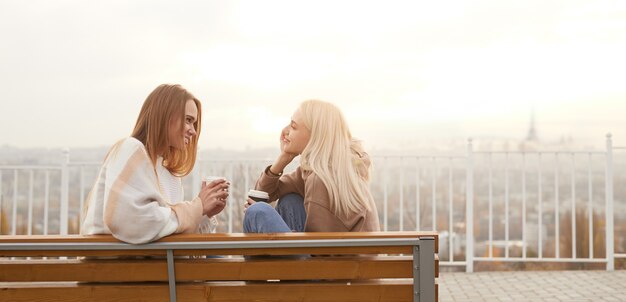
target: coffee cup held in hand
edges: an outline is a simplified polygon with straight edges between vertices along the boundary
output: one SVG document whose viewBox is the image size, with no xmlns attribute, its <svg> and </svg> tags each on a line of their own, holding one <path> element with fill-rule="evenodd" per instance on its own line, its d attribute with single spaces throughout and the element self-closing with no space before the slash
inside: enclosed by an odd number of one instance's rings
<svg viewBox="0 0 626 302">
<path fill-rule="evenodd" d="M 223 179 L 226 180 L 226 178 L 221 176 L 205 176 L 207 177 L 203 177 L 202 181 L 207 185 L 212 182 L 219 179 Z"/>
<path fill-rule="evenodd" d="M 254 190 L 250 189 L 248 193 L 248 197 L 253 200 L 257 202 L 267 202 L 269 201 L 269 197 L 268 193 L 263 191 Z"/>
</svg>

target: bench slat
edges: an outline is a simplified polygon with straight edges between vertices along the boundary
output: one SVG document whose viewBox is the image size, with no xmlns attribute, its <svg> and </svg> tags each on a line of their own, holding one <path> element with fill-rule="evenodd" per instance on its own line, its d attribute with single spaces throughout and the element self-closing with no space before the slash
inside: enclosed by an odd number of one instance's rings
<svg viewBox="0 0 626 302">
<path fill-rule="evenodd" d="M 184 250 L 174 250 L 174 256 L 185 256 L 192 255 L 196 256 L 207 255 L 288 255 L 311 254 L 341 255 L 366 254 L 412 254 L 412 247 L 408 246 L 374 246 L 356 247 L 316 247 L 294 248 L 250 248 L 228 249 Z M 78 257 L 82 256 L 93 257 L 136 256 L 158 256 L 165 257 L 166 253 L 165 250 L 71 250 L 65 251 L 43 250 L 0 250 L 0 257 L 59 257 L 63 256 L 72 257 Z"/>
<path fill-rule="evenodd" d="M 332 279 L 353 279 L 412 278 L 412 259 L 407 256 L 376 257 L 315 257 L 304 260 L 292 259 L 258 259 L 246 260 L 242 258 L 226 259 L 178 259 L 175 264 L 176 277 L 177 281 L 209 280 L 235 281 L 280 279 L 285 280 Z M 167 281 L 167 265 L 165 260 L 151 259 L 107 260 L 51 260 L 9 260 L 0 261 L 0 282 L 21 281 L 41 282 L 52 281 L 111 282 Z"/>
<path fill-rule="evenodd" d="M 354 281 L 349 284 L 342 282 L 220 282 L 194 283 L 182 283 L 177 285 L 177 300 L 182 301 L 218 301 L 222 302 L 247 301 L 356 301 L 362 302 L 375 301 L 412 301 L 412 279 L 397 279 L 392 281 Z M 0 284 L 1 291 L 0 302 L 9 301 L 17 302 L 38 300 L 51 302 L 60 301 L 120 301 L 169 301 L 168 286 L 148 283 L 126 284 L 79 284 L 71 283 L 25 284 Z M 28 290 L 30 287 L 37 290 Z"/>
</svg>

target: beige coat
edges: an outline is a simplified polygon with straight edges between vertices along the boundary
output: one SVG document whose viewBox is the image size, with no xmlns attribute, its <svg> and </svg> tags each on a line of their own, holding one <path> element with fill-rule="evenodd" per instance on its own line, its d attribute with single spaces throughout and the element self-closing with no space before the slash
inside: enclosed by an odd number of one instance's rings
<svg viewBox="0 0 626 302">
<path fill-rule="evenodd" d="M 294 172 L 277 177 L 272 175 L 268 172 L 269 167 L 262 173 L 256 184 L 256 189 L 268 192 L 270 196 L 270 200 L 275 200 L 289 193 L 296 193 L 304 197 L 304 206 L 307 214 L 307 218 L 304 231 L 311 232 L 359 232 L 380 231 L 379 219 L 376 207 L 369 191 L 366 195 L 371 206 L 370 210 L 357 213 L 352 213 L 342 217 L 333 213 L 330 207 L 330 196 L 326 187 L 320 178 L 316 174 L 309 170 L 304 170 L 300 165 Z M 361 159 L 363 168 L 367 169 L 370 164 L 369 157 L 365 154 Z"/>
</svg>

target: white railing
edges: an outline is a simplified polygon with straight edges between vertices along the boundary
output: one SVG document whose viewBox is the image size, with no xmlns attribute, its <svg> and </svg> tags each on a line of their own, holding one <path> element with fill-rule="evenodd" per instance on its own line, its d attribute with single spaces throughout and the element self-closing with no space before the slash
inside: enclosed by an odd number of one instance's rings
<svg viewBox="0 0 626 302">
<path fill-rule="evenodd" d="M 614 150 L 626 150 L 626 147 L 612 146 L 611 136 L 607 134 L 606 151 L 517 151 L 511 152 L 473 151 L 472 141 L 468 142 L 466 154 L 461 156 L 375 156 L 371 188 L 378 207 L 383 231 L 436 230 L 440 235 L 440 256 L 442 266 L 465 266 L 466 271 L 472 272 L 476 262 L 549 262 L 606 263 L 606 270 L 614 270 L 614 258 L 626 258 L 623 250 L 615 251 L 614 238 L 617 233 L 619 242 L 626 242 L 624 230 L 614 231 L 614 171 L 626 171 L 613 157 Z M 0 166 L 0 229 L 3 234 L 64 234 L 77 233 L 86 195 L 94 182 L 100 163 L 85 163 L 69 162 L 69 151 L 64 151 L 62 164 L 58 166 Z M 272 159 L 245 159 L 241 160 L 200 160 L 192 174 L 183 181 L 188 199 L 198 194 L 202 175 L 221 175 L 231 180 L 232 186 L 227 209 L 219 216 L 221 232 L 241 232 L 242 206 L 248 190 Z M 620 181 L 626 181 L 626 175 L 620 174 Z M 604 256 L 600 254 L 602 245 L 600 241 L 604 243 Z M 625 202 L 626 196 L 620 196 L 621 203 Z M 27 182 L 27 191 L 21 184 Z M 287 170 L 295 168 L 295 162 Z M 603 215 L 604 225 L 599 221 Z M 583 239 L 588 241 L 583 248 Z"/>
<path fill-rule="evenodd" d="M 626 146 L 613 146 L 610 134 L 607 137 L 607 193 L 609 193 L 606 203 L 607 203 L 607 212 L 611 213 L 611 215 L 607 215 L 607 227 L 606 232 L 611 234 L 607 236 L 607 249 L 611 255 L 607 255 L 607 270 L 614 270 L 614 262 L 616 258 L 626 259 L 626 248 L 617 253 L 616 254 L 613 246 L 615 233 L 614 226 L 614 190 L 613 186 L 614 178 L 613 150 L 626 151 Z M 626 245 L 626 240 L 622 237 L 625 237 L 626 230 L 621 230 L 622 234 L 618 238 L 622 239 L 624 243 L 621 246 Z M 621 166 L 622 169 L 626 171 L 626 166 Z M 620 196 L 623 203 L 625 199 L 623 196 Z M 624 182 L 619 182 L 623 185 L 619 186 L 624 188 Z"/>
<path fill-rule="evenodd" d="M 592 165 L 594 156 L 602 157 L 606 156 L 604 152 L 504 152 L 503 182 L 504 190 L 503 202 L 504 210 L 504 257 L 494 257 L 493 252 L 494 242 L 493 237 L 494 223 L 493 219 L 497 217 L 493 215 L 494 199 L 494 185 L 492 160 L 495 152 L 476 152 L 474 156 L 483 155 L 488 157 L 488 217 L 488 254 L 484 257 L 475 257 L 474 261 L 518 261 L 520 258 L 525 261 L 541 261 L 550 262 L 554 261 L 589 262 L 605 261 L 594 257 L 593 239 L 588 241 L 588 254 L 586 258 L 577 257 L 577 245 L 576 241 L 580 233 L 586 231 L 590 234 L 594 235 L 594 223 L 593 219 L 594 205 L 593 172 Z M 521 235 L 521 240 L 515 240 L 520 246 L 520 254 L 518 258 L 510 256 L 510 250 L 514 245 L 511 239 L 511 207 L 515 204 L 511 201 L 513 197 L 511 180 L 512 174 L 519 174 L 519 191 L 517 195 L 520 209 Z M 550 257 L 544 256 L 544 228 L 548 222 L 543 221 L 546 214 L 546 207 L 552 207 L 551 215 L 553 220 L 554 255 Z M 569 247 L 570 257 L 561 257 L 562 252 L 561 248 L 562 242 L 560 229 L 563 217 L 562 210 L 569 210 L 569 239 L 571 243 Z M 581 183 L 576 159 L 582 157 L 587 159 L 586 175 L 587 193 L 586 201 L 582 197 L 576 194 L 581 190 L 576 185 Z M 580 204 L 586 202 L 587 214 L 587 230 L 578 230 L 577 225 L 577 211 Z M 528 257 L 529 235 L 528 227 L 536 226 L 537 255 L 533 257 Z M 606 214 L 607 228 L 606 234 L 607 242 L 611 241 L 612 233 L 608 228 L 611 224 L 610 219 L 612 211 L 609 207 L 609 186 L 607 181 L 607 189 L 606 193 L 607 205 L 603 212 Z M 512 157 L 520 157 L 521 167 L 512 172 L 509 164 L 512 160 Z M 529 176 L 533 176 L 536 183 L 536 191 L 532 192 L 528 187 Z M 534 211 L 530 211 L 528 206 L 530 193 L 536 195 L 531 199 L 537 203 Z M 534 157 L 536 167 L 530 172 L 528 166 L 529 157 Z M 546 157 L 552 157 L 552 169 L 546 169 Z M 530 224 L 528 214 L 536 214 L 536 222 Z M 570 171 L 562 171 L 563 162 L 569 162 Z M 544 186 L 544 182 L 553 177 L 553 186 Z M 543 200 L 547 193 L 552 195 L 552 200 Z M 568 179 L 562 180 L 562 173 L 569 173 Z M 569 196 L 565 196 L 568 190 Z"/>
</svg>

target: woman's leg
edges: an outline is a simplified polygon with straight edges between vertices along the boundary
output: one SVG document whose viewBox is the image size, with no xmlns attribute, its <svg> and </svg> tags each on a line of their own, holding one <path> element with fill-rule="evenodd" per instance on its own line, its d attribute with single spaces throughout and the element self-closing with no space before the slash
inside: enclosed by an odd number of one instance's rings
<svg viewBox="0 0 626 302">
<path fill-rule="evenodd" d="M 244 218 L 243 225 L 244 233 L 277 233 L 292 232 L 289 227 L 274 208 L 266 202 L 257 202 L 249 207 L 246 211 Z"/>
<path fill-rule="evenodd" d="M 291 193 L 281 197 L 277 204 L 276 210 L 290 229 L 295 232 L 304 232 L 304 229 L 307 215 L 304 206 L 304 198 L 298 194 Z"/>
</svg>

